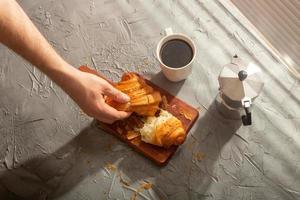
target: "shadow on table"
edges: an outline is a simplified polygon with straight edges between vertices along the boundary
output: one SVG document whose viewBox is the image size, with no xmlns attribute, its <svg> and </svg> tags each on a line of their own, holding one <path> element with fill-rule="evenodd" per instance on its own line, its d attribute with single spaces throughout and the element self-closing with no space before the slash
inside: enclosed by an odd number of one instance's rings
<svg viewBox="0 0 300 200">
<path fill-rule="evenodd" d="M 161 88 L 162 88 L 167 91 L 171 94 L 175 96 L 176 96 L 182 87 L 185 81 L 185 80 L 178 82 L 172 82 L 167 79 L 161 71 L 155 75 L 149 80 L 153 83 Z"/>
<path fill-rule="evenodd" d="M 162 199 L 201 199 L 212 198 L 212 194 L 209 193 L 209 189 L 212 184 L 218 182 L 218 178 L 215 169 L 219 167 L 217 165 L 219 159 L 226 159 L 230 160 L 230 155 L 226 155 L 222 150 L 228 141 L 230 141 L 232 137 L 240 127 L 242 125 L 241 120 L 227 120 L 222 117 L 217 110 L 215 102 L 210 105 L 207 111 L 200 111 L 200 116 L 197 123 L 190 133 L 188 138 L 185 143 L 174 156 L 164 171 L 163 175 L 158 177 L 156 181 L 156 186 L 166 193 Z"/>
<path fill-rule="evenodd" d="M 122 172 L 133 184 L 136 180 L 140 181 L 150 176 L 155 177 L 159 168 L 150 161 L 132 150 L 113 136 L 105 133 L 96 127 L 96 123 L 94 122 L 84 129 L 76 136 L 64 145 L 51 154 L 45 152 L 41 155 L 35 156 L 23 163 L 18 163 L 11 169 L 4 171 L 0 171 L 0 199 L 54 199 L 62 196 L 71 190 L 87 177 L 95 175 L 102 170 L 105 175 L 110 171 L 105 169 L 109 163 L 121 163 L 118 167 L 118 172 Z M 158 73 L 153 77 L 152 81 L 166 90 L 175 95 L 180 89 L 184 81 L 177 83 L 171 83 L 164 77 L 162 73 Z M 111 181 L 110 177 L 105 181 Z M 129 155 L 131 159 L 126 159 Z M 136 165 L 136 163 L 141 163 L 141 165 Z M 98 180 L 100 182 L 106 180 Z"/>
<path fill-rule="evenodd" d="M 216 181 L 217 177 L 214 177 L 213 167 L 221 155 L 221 149 L 228 142 L 232 136 L 241 125 L 239 121 L 227 123 L 221 118 L 213 105 L 206 112 L 200 113 L 200 118 L 184 145 L 179 150 L 165 167 L 159 167 L 132 150 L 112 136 L 104 133 L 95 126 L 95 123 L 81 131 L 77 136 L 52 154 L 33 158 L 22 164 L 17 168 L 2 172 L 0 170 L 0 199 L 55 199 L 64 195 L 75 187 L 87 177 L 95 177 L 100 185 L 109 185 L 112 181 L 113 173 L 117 174 L 117 181 L 121 183 L 123 179 L 128 181 L 130 185 L 134 183 L 153 178 L 155 182 L 152 188 L 159 199 L 173 199 L 196 198 L 203 197 L 212 182 Z M 202 152 L 206 155 L 202 161 L 195 160 L 195 156 L 197 152 Z M 109 169 L 108 163 L 112 163 L 118 169 Z M 107 189 L 103 188 L 103 195 L 107 195 Z M 101 175 L 99 180 L 99 171 Z"/>
<path fill-rule="evenodd" d="M 87 127 L 69 142 L 53 153 L 48 155 L 33 158 L 10 170 L 0 172 L 0 199 L 31 199 L 54 199 L 64 195 L 87 177 L 91 177 L 101 170 L 108 176 L 107 180 L 110 181 L 110 173 L 113 174 L 115 170 L 113 165 L 109 166 L 108 164 L 116 163 L 117 161 L 126 157 L 128 152 L 131 153 L 131 149 L 124 146 L 114 137 L 105 133 L 95 126 L 95 121 L 90 125 L 92 126 Z M 99 185 L 106 178 L 97 181 Z M 108 170 L 103 169 L 108 167 Z"/>
</svg>

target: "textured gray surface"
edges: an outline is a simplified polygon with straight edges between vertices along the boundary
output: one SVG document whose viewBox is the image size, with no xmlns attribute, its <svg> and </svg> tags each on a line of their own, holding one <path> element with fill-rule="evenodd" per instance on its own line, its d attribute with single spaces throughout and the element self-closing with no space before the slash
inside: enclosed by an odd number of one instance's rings
<svg viewBox="0 0 300 200">
<path fill-rule="evenodd" d="M 102 72 L 109 78 L 117 80 L 125 70 L 135 71 L 143 74 L 192 105 L 201 109 L 200 117 L 190 133 L 186 141 L 178 150 L 167 166 L 159 168 L 116 139 L 91 125 L 92 120 L 83 114 L 73 102 L 53 83 L 44 75 L 3 46 L 0 47 L 0 199 L 68 199 L 72 200 L 115 199 L 129 199 L 134 196 L 134 191 L 140 191 L 136 199 L 262 199 L 300 199 L 300 84 L 254 40 L 246 30 L 226 12 L 217 1 L 158 1 L 108 0 L 104 1 L 88 0 L 22 0 L 20 4 L 45 36 L 59 53 L 73 65 L 87 64 Z M 215 109 L 214 100 L 218 92 L 217 78 L 222 66 L 230 61 L 231 56 L 237 53 L 246 60 L 255 62 L 262 68 L 265 79 L 265 87 L 260 97 L 256 100 L 253 114 L 254 124 L 250 127 L 241 127 L 238 121 L 224 120 Z M 160 73 L 159 67 L 154 55 L 156 42 L 162 37 L 162 30 L 167 27 L 172 27 L 175 31 L 185 33 L 193 38 L 199 51 L 192 75 L 184 82 L 176 84 L 167 82 Z M 154 184 L 147 190 L 140 187 L 145 180 Z"/>
</svg>

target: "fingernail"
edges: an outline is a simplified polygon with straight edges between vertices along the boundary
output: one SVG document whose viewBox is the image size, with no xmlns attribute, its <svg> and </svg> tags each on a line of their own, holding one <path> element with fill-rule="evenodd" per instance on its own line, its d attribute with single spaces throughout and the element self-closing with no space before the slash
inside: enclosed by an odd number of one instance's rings
<svg viewBox="0 0 300 200">
<path fill-rule="evenodd" d="M 124 100 L 126 101 L 130 101 L 130 97 L 127 95 L 123 93 L 123 95 L 122 95 Z"/>
</svg>

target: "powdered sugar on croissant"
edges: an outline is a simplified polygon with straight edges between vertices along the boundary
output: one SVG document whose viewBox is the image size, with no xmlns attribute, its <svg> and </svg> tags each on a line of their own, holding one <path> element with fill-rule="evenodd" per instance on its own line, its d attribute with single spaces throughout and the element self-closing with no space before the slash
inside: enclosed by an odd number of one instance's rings
<svg viewBox="0 0 300 200">
<path fill-rule="evenodd" d="M 185 139 L 186 135 L 185 131 L 182 124 L 180 120 L 175 117 L 170 113 L 164 110 L 161 110 L 159 116 L 157 117 L 147 117 L 145 120 L 144 127 L 139 130 L 141 134 L 141 138 L 144 142 L 163 147 L 167 148 L 173 145 L 179 145 L 183 143 Z"/>
<path fill-rule="evenodd" d="M 114 86 L 121 91 L 126 94 L 131 98 L 130 102 L 121 104 L 110 99 L 107 99 L 107 103 L 118 110 L 134 112 L 138 115 L 144 117 L 144 124 L 142 128 L 136 128 L 135 131 L 139 132 L 141 136 L 141 140 L 147 143 L 167 148 L 173 145 L 179 145 L 183 143 L 185 139 L 186 135 L 185 131 L 182 124 L 180 120 L 167 111 L 161 109 L 158 117 L 154 115 L 160 110 L 159 105 L 162 100 L 160 93 L 147 84 L 143 78 L 139 76 L 134 73 L 125 73 L 122 77 L 121 81 Z"/>
</svg>

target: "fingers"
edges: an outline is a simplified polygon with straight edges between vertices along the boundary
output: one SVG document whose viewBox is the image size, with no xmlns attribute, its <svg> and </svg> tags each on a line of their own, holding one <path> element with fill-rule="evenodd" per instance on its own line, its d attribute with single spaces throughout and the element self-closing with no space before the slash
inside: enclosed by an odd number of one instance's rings
<svg viewBox="0 0 300 200">
<path fill-rule="evenodd" d="M 132 114 L 127 112 L 121 111 L 119 111 L 110 106 L 104 102 L 101 104 L 101 108 L 96 112 L 94 117 L 98 120 L 103 122 L 111 124 L 112 123 L 118 120 L 121 120 L 130 116 Z"/>
<path fill-rule="evenodd" d="M 108 83 L 105 86 L 105 87 L 103 91 L 104 95 L 106 95 L 113 99 L 114 100 L 121 103 L 125 103 L 129 101 L 130 101 L 130 97 L 127 95 L 118 90 Z"/>
</svg>

